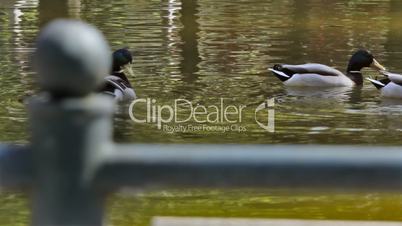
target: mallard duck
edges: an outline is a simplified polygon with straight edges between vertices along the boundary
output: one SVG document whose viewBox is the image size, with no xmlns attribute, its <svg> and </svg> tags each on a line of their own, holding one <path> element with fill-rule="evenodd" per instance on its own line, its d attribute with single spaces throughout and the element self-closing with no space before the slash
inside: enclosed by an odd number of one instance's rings
<svg viewBox="0 0 402 226">
<path fill-rule="evenodd" d="M 386 70 L 373 56 L 373 55 L 366 50 L 359 50 L 353 54 L 349 61 L 346 75 L 336 69 L 322 64 L 312 63 L 297 65 L 278 64 L 269 69 L 277 77 L 286 85 L 291 86 L 300 86 L 323 87 L 346 86 L 363 85 L 363 78 L 361 69 L 365 67 L 371 67 L 377 70 Z"/>
<path fill-rule="evenodd" d="M 119 49 L 114 52 L 112 56 L 113 60 L 113 63 L 111 75 L 105 77 L 105 81 L 103 85 L 99 91 L 103 93 L 111 96 L 117 101 L 130 101 L 136 99 L 136 95 L 134 90 L 125 73 L 125 70 L 129 75 L 133 75 L 132 71 L 131 66 L 133 59 L 132 55 L 128 49 L 124 48 L 123 49 Z"/>
<path fill-rule="evenodd" d="M 381 95 L 384 97 L 393 98 L 402 98 L 402 75 L 388 72 L 386 71 L 380 71 L 380 73 L 384 75 L 386 78 L 379 80 L 368 78 L 367 78 L 375 87 L 381 91 Z"/>
</svg>

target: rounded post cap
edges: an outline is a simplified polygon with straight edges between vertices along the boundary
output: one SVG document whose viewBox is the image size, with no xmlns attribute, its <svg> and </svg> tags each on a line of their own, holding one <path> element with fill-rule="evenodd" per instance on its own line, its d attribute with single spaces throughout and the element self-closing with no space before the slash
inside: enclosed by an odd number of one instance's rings
<svg viewBox="0 0 402 226">
<path fill-rule="evenodd" d="M 95 90 L 103 81 L 104 77 L 109 73 L 111 66 L 110 48 L 101 32 L 93 26 L 77 20 L 72 20 L 60 19 L 52 22 L 45 27 L 41 32 L 37 40 L 37 48 L 34 57 L 35 68 L 38 74 L 39 85 L 46 91 L 53 95 L 67 97 L 80 96 L 84 96 Z"/>
</svg>

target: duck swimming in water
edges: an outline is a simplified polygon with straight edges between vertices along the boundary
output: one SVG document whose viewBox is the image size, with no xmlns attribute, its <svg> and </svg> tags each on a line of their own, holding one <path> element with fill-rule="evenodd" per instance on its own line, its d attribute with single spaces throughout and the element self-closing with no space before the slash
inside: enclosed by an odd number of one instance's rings
<svg viewBox="0 0 402 226">
<path fill-rule="evenodd" d="M 111 75 L 105 77 L 105 82 L 99 91 L 103 93 L 111 96 L 117 101 L 131 101 L 137 98 L 134 90 L 125 73 L 125 70 L 128 74 L 133 75 L 132 71 L 131 66 L 133 59 L 132 55 L 128 49 L 124 48 L 115 51 L 112 56 L 113 60 L 113 63 Z"/>
<path fill-rule="evenodd" d="M 371 67 L 377 70 L 385 70 L 385 68 L 375 59 L 373 55 L 366 50 L 359 50 L 354 53 L 350 59 L 347 69 L 346 74 L 344 74 L 338 70 L 323 64 L 311 63 L 298 65 L 278 64 L 272 68 L 268 69 L 287 86 L 299 86 L 322 87 L 350 86 L 363 85 L 363 78 L 361 70 L 366 67 Z"/>
<path fill-rule="evenodd" d="M 391 73 L 386 71 L 380 71 L 380 73 L 384 75 L 386 77 L 385 79 L 377 80 L 369 78 L 366 78 L 381 92 L 381 96 L 389 98 L 402 98 L 402 75 L 400 74 Z"/>
</svg>

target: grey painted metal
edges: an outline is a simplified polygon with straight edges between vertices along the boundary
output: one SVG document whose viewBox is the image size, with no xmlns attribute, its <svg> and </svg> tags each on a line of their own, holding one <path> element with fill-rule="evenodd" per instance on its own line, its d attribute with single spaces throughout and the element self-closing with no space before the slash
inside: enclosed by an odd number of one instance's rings
<svg viewBox="0 0 402 226">
<path fill-rule="evenodd" d="M 109 72 L 111 67 L 111 59 L 109 47 L 101 32 L 94 27 L 83 22 L 72 20 L 56 20 L 45 27 L 41 32 L 37 42 L 37 47 L 35 55 L 35 63 L 39 78 L 39 83 L 43 89 L 51 92 L 51 94 L 59 96 L 83 96 L 88 94 L 97 88 Z"/>
<path fill-rule="evenodd" d="M 200 187 L 275 187 L 344 190 L 391 191 L 402 191 L 402 150 L 398 147 L 329 146 L 286 146 L 264 145 L 139 145 L 118 145 L 116 151 L 103 156 L 102 164 L 97 172 L 97 182 L 99 186 L 107 187 L 138 186 L 142 188 Z"/>
<path fill-rule="evenodd" d="M 32 183 L 32 168 L 33 170 L 32 161 L 32 153 L 30 149 L 26 146 L 18 145 L 0 145 L 0 188 L 22 188 L 30 186 Z"/>
<path fill-rule="evenodd" d="M 111 122 L 114 106 L 112 99 L 105 96 L 89 95 L 107 73 L 110 66 L 109 49 L 103 36 L 94 28 L 81 22 L 63 20 L 54 22 L 46 27 L 39 38 L 36 60 L 40 81 L 43 89 L 50 92 L 33 97 L 29 102 L 28 107 L 32 131 L 32 138 L 33 164 L 34 168 L 32 224 L 40 226 L 61 225 L 59 226 L 102 225 L 103 217 L 103 195 L 91 186 L 91 179 L 98 160 L 97 155 L 112 148 L 111 137 L 112 126 Z M 46 65 L 51 62 L 55 65 Z"/>
<path fill-rule="evenodd" d="M 358 190 L 377 191 L 400 191 L 402 187 L 402 152 L 399 147 L 330 146 L 258 145 L 170 145 L 146 144 L 118 145 L 113 149 L 110 139 L 110 134 L 103 132 L 103 138 L 98 143 L 99 147 L 88 155 L 88 168 L 83 179 L 88 186 L 95 186 L 101 190 L 108 190 L 126 186 L 142 188 L 199 187 L 199 186 L 214 187 L 282 187 L 293 188 Z M 9 185 L 27 185 L 31 180 L 31 170 L 30 153 L 26 147 L 20 147 L 16 146 L 18 150 L 8 150 L 4 145 L 0 152 L 0 174 L 3 187 Z M 80 134 L 83 138 L 76 139 L 66 132 L 64 139 L 70 139 L 65 145 L 74 147 L 79 140 L 92 135 L 86 134 Z M 56 134 L 59 125 L 54 130 L 49 132 L 41 142 L 61 134 Z M 74 172 L 78 167 L 77 161 L 70 161 L 65 163 L 67 167 L 72 167 Z M 45 115 L 41 114 L 48 124 L 52 121 Z M 52 149 L 45 157 L 56 155 Z M 67 121 L 63 128 L 69 125 L 72 121 Z M 38 161 L 42 166 L 43 155 Z M 46 108 L 40 105 L 40 113 Z M 79 121 L 88 121 L 88 119 L 73 119 Z M 71 158 L 81 159 L 82 157 L 72 156 Z M 110 124 L 104 126 L 110 129 Z M 60 161 L 58 158 L 50 161 Z M 51 167 L 61 166 L 57 164 Z M 94 112 L 99 113 L 99 109 Z M 66 129 L 61 131 L 71 131 Z"/>
<path fill-rule="evenodd" d="M 91 186 L 91 179 L 98 162 L 97 156 L 112 147 L 111 138 L 112 127 L 110 118 L 113 108 L 110 98 L 93 96 L 86 98 L 67 98 L 61 101 L 52 101 L 46 98 L 37 97 L 30 101 L 29 109 L 32 132 L 32 144 L 34 170 L 33 197 L 33 225 L 43 226 L 52 225 L 101 225 L 103 213 L 103 196 Z"/>
</svg>

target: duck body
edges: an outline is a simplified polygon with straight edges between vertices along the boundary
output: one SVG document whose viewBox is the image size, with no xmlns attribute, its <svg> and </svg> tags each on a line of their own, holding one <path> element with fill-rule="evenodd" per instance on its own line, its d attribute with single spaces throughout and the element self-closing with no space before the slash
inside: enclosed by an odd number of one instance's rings
<svg viewBox="0 0 402 226">
<path fill-rule="evenodd" d="M 338 70 L 328 66 L 322 64 L 312 63 L 307 64 L 295 65 L 275 65 L 273 69 L 270 69 L 285 85 L 290 86 L 304 86 L 315 87 L 319 86 L 324 87 L 349 86 L 353 86 L 354 82 L 348 77 Z"/>
<path fill-rule="evenodd" d="M 365 50 L 359 50 L 353 54 L 349 61 L 346 74 L 343 73 L 336 69 L 323 64 L 311 63 L 295 65 L 285 64 L 277 64 L 269 70 L 287 86 L 326 87 L 337 87 L 342 86 L 349 87 L 363 84 L 363 77 L 361 71 L 364 67 L 372 67 L 378 70 L 384 70 L 386 69 L 375 60 L 372 54 Z"/>
<path fill-rule="evenodd" d="M 383 71 L 381 73 L 387 77 L 385 79 L 377 80 L 372 79 L 368 78 L 367 80 L 369 80 L 379 91 L 380 89 L 381 95 L 382 97 L 391 98 L 395 98 L 402 99 L 402 75 Z"/>
<path fill-rule="evenodd" d="M 133 74 L 130 66 L 133 60 L 130 52 L 126 49 L 119 49 L 114 52 L 112 58 L 113 56 L 113 66 L 112 70 L 111 75 L 105 77 L 104 83 L 102 87 L 101 87 L 99 91 L 110 96 L 119 102 L 124 101 L 124 102 L 131 101 L 136 99 L 136 94 L 132 86 L 125 73 L 125 69 L 130 73 L 128 74 Z"/>
<path fill-rule="evenodd" d="M 116 73 L 112 75 L 105 77 L 105 86 L 102 90 L 102 92 L 113 97 L 116 101 L 130 101 L 136 99 L 136 94 L 134 90 L 125 75 L 121 72 L 122 73 Z"/>
</svg>

